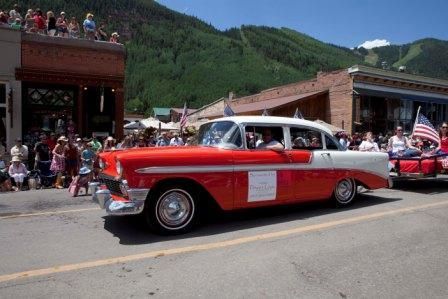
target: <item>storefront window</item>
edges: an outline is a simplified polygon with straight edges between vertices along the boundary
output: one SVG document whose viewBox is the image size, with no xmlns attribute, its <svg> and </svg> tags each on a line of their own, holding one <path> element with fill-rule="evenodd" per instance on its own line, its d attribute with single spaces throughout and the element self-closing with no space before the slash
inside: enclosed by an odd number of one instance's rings
<svg viewBox="0 0 448 299">
<path fill-rule="evenodd" d="M 75 94 L 76 93 L 74 88 L 66 87 L 50 87 L 46 88 L 30 86 L 26 86 L 22 89 L 24 90 L 23 121 L 24 127 L 23 129 L 24 135 L 30 131 L 48 131 L 55 132 L 59 134 L 64 134 L 69 121 L 73 119 L 73 114 Z"/>
<path fill-rule="evenodd" d="M 433 103 L 426 101 L 417 101 L 404 98 L 386 98 L 361 95 L 355 98 L 355 106 L 354 119 L 355 131 L 362 132 L 371 131 L 375 133 L 384 133 L 393 132 L 397 126 L 402 126 L 407 134 L 412 132 L 418 108 L 421 107 L 420 112 L 428 118 L 434 126 L 438 126 L 443 122 L 448 120 L 448 104 L 443 104 Z"/>
</svg>

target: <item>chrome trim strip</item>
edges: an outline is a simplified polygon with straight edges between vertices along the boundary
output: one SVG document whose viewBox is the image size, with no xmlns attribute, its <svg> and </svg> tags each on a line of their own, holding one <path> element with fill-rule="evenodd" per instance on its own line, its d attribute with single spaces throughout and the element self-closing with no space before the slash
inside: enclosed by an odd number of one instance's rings
<svg viewBox="0 0 448 299">
<path fill-rule="evenodd" d="M 209 166 L 195 166 L 158 166 L 142 168 L 134 170 L 136 173 L 145 174 L 159 174 L 182 173 L 193 173 L 191 172 L 197 173 L 220 172 L 231 172 L 235 171 L 233 165 L 225 165 L 221 166 L 217 165 Z"/>
<path fill-rule="evenodd" d="M 290 170 L 302 170 L 323 169 L 327 169 L 321 165 L 315 165 L 303 163 L 286 163 L 284 164 L 251 164 L 234 166 L 232 165 L 225 165 L 221 166 L 217 165 L 209 166 L 169 166 L 157 167 L 159 166 L 136 169 L 135 172 L 141 174 L 172 174 L 195 173 L 215 173 L 249 171 Z M 340 170 L 357 170 L 377 175 L 386 178 L 382 174 L 366 169 L 359 169 L 355 167 L 349 168 L 334 168 Z"/>
</svg>

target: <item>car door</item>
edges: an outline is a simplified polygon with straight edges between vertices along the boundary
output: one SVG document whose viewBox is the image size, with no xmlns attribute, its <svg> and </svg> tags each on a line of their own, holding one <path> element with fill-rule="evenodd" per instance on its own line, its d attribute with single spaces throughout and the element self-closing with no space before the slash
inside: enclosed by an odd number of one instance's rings
<svg viewBox="0 0 448 299">
<path fill-rule="evenodd" d="M 291 157 L 287 151 L 275 151 L 267 149 L 252 149 L 247 146 L 244 150 L 234 150 L 235 205 L 234 203 L 235 208 L 241 208 L 274 205 L 285 202 L 293 196 L 293 178 L 294 174 L 291 168 Z M 284 141 L 283 127 L 270 127 L 276 131 L 277 139 Z M 252 139 L 256 139 L 259 131 L 259 126 L 250 126 L 254 134 Z M 250 141 L 255 144 L 258 140 L 253 140 L 246 134 L 248 145 Z"/>
<path fill-rule="evenodd" d="M 316 199 L 321 199 L 329 196 L 333 190 L 335 174 L 332 159 L 332 153 L 324 147 L 325 143 L 321 141 L 325 139 L 325 134 L 319 130 L 314 128 L 297 126 L 290 128 L 292 164 L 295 163 L 294 180 L 294 195 L 291 201 L 304 201 Z M 300 147 L 296 146 L 298 137 L 303 139 L 304 146 Z M 307 162 L 304 153 L 308 153 L 309 157 Z"/>
</svg>

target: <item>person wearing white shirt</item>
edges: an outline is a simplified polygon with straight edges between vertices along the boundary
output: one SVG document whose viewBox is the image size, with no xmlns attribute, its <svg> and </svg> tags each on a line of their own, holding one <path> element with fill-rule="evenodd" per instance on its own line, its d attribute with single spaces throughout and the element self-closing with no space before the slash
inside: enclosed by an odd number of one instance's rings
<svg viewBox="0 0 448 299">
<path fill-rule="evenodd" d="M 26 162 L 28 159 L 28 152 L 29 154 L 28 148 L 27 146 L 22 144 L 22 139 L 20 138 L 15 139 L 16 143 L 10 150 L 11 157 L 18 156 L 22 161 Z"/>
<path fill-rule="evenodd" d="M 273 139 L 271 130 L 269 128 L 265 128 L 262 132 L 262 142 L 257 145 L 256 149 L 269 149 L 275 151 L 283 151 L 284 149 L 284 145 L 277 141 L 278 140 Z"/>
<path fill-rule="evenodd" d="M 378 152 L 379 152 L 378 144 L 377 143 L 373 141 L 372 134 L 372 132 L 367 132 L 365 135 L 364 139 L 360 145 L 359 147 L 359 151 Z"/>
<path fill-rule="evenodd" d="M 339 142 L 341 145 L 343 149 L 343 150 L 347 150 L 349 146 L 350 142 L 349 142 L 346 134 L 345 133 L 341 133 L 340 137 Z"/>
<path fill-rule="evenodd" d="M 27 176 L 27 172 L 28 172 L 26 167 L 22 162 L 21 164 L 21 160 L 18 156 L 14 156 L 11 161 L 11 165 L 9 167 L 8 173 L 11 178 L 13 178 L 17 186 L 18 190 L 18 191 L 22 190 L 22 186 L 25 178 Z"/>
<path fill-rule="evenodd" d="M 174 133 L 173 138 L 171 138 L 170 143 L 169 145 L 172 146 L 183 146 L 184 144 L 183 140 L 180 138 L 178 133 Z"/>
</svg>

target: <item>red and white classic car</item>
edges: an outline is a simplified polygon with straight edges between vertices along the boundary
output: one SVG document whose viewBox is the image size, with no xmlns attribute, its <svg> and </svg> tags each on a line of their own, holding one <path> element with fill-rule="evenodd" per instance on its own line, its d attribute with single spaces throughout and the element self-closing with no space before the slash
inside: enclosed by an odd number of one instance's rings
<svg viewBox="0 0 448 299">
<path fill-rule="evenodd" d="M 289 118 L 262 116 L 235 116 L 210 121 L 202 125 L 198 131 L 198 146 L 141 148 L 105 152 L 100 155 L 100 164 L 102 170 L 99 176 L 102 185 L 93 196 L 110 215 L 126 215 L 143 213 L 151 228 L 160 233 L 179 233 L 189 231 L 197 221 L 200 211 L 204 209 L 207 200 L 214 201 L 222 210 L 230 210 L 287 204 L 332 198 L 338 206 L 345 206 L 351 203 L 357 194 L 357 186 L 362 186 L 368 189 L 375 189 L 389 186 L 388 154 L 382 153 L 343 151 L 329 129 L 310 121 Z M 280 144 L 281 149 L 264 147 L 263 143 Z"/>
</svg>

